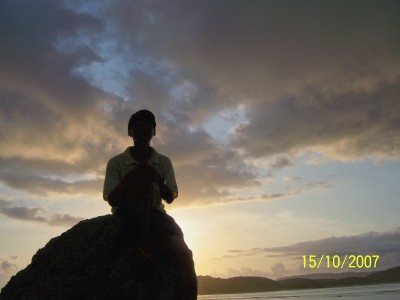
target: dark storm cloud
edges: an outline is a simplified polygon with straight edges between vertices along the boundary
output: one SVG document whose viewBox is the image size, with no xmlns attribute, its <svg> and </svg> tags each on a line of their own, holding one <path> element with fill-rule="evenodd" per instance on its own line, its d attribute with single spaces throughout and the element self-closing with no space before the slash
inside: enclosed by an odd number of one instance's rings
<svg viewBox="0 0 400 300">
<path fill-rule="evenodd" d="M 197 90 L 208 89 L 216 92 L 202 99 L 199 106 L 195 97 L 188 97 L 180 111 L 191 119 L 198 118 L 198 114 L 204 117 L 203 108 L 213 111 L 242 103 L 246 105 L 248 123 L 236 131 L 238 143 L 234 147 L 242 146 L 249 154 L 257 157 L 282 153 L 292 150 L 325 147 L 327 153 L 335 156 L 353 159 L 362 156 L 398 157 L 399 120 L 393 113 L 398 105 L 400 74 L 399 40 L 400 26 L 399 3 L 391 1 L 350 1 L 346 2 L 330 1 L 225 1 L 170 1 L 166 3 L 155 1 L 138 3 L 116 2 L 114 7 L 121 29 L 132 47 L 139 52 L 156 57 L 163 62 L 172 62 L 174 70 L 179 70 L 181 75 L 194 81 Z"/>
<path fill-rule="evenodd" d="M 159 117 L 161 132 L 164 118 L 165 123 L 172 122 L 183 128 L 194 121 L 188 111 L 201 111 L 197 107 L 202 103 L 204 116 L 206 109 L 205 103 L 213 100 L 210 96 L 214 92 L 206 90 L 193 75 L 189 81 L 181 75 L 153 64 L 143 70 L 136 69 L 131 72 L 130 94 L 139 101 L 126 102 L 109 95 L 89 83 L 90 79 L 79 75 L 78 69 L 103 59 L 98 50 L 106 33 L 102 19 L 83 13 L 76 13 L 65 8 L 62 1 L 40 1 L 29 3 L 5 1 L 1 4 L 2 24 L 3 29 L 0 39 L 2 47 L 2 64 L 0 90 L 1 103 L 0 158 L 1 162 L 0 179 L 2 183 L 13 188 L 41 195 L 52 193 L 94 193 L 101 190 L 101 180 L 77 180 L 72 183 L 62 177 L 81 177 L 89 173 L 102 177 L 107 159 L 123 150 L 123 143 L 132 144 L 125 136 L 127 120 L 132 112 L 144 106 L 153 110 Z M 224 151 L 224 155 L 219 154 L 218 145 L 211 142 L 207 134 L 190 133 L 184 128 L 181 133 L 188 138 L 184 140 L 172 131 L 166 131 L 162 142 L 182 167 L 180 173 L 193 172 L 189 183 L 182 184 L 181 189 L 189 194 L 216 196 L 221 194 L 220 186 L 231 186 L 241 182 L 250 182 L 254 177 L 249 171 L 234 170 L 229 162 L 235 154 L 231 151 Z M 219 184 L 215 175 L 212 182 L 201 174 L 211 174 L 209 167 L 214 168 L 220 166 L 217 177 L 224 180 Z M 175 142 L 173 147 L 167 145 L 172 138 Z M 180 99 L 179 104 L 172 104 L 176 97 Z M 118 36 L 120 43 L 124 43 L 122 36 Z M 210 156 L 201 150 L 207 149 Z M 213 166 L 208 162 L 214 158 Z M 186 158 L 190 158 L 190 163 L 186 163 Z"/>
<path fill-rule="evenodd" d="M 89 148 L 93 144 L 100 145 L 104 142 L 96 129 L 102 129 L 107 121 L 102 110 L 102 102 L 107 102 L 111 97 L 92 87 L 86 80 L 75 75 L 75 68 L 101 58 L 93 50 L 84 45 L 69 45 L 69 53 L 57 49 L 57 40 L 77 36 L 81 33 L 94 34 L 102 29 L 102 22 L 88 15 L 82 14 L 75 14 L 64 8 L 63 1 L 46 1 L 40 0 L 35 2 L 13 1 L 1 1 L 1 28 L 0 43 L 1 51 L 0 62 L 2 66 L 0 73 L 0 138 L 1 142 L 0 153 L 1 157 L 21 157 L 37 159 L 45 157 L 50 160 L 67 161 L 76 161 L 82 159 L 87 153 L 85 147 Z"/>
<path fill-rule="evenodd" d="M 78 40 L 77 36 L 83 33 L 94 35 L 104 28 L 101 21 L 87 14 L 76 14 L 64 7 L 63 1 L 46 1 L 41 0 L 33 2 L 15 1 L 1 1 L 0 6 L 0 62 L 2 66 L 0 73 L 0 180 L 8 186 L 30 192 L 44 194 L 51 192 L 73 193 L 78 192 L 92 192 L 102 186 L 93 181 L 82 181 L 71 184 L 58 178 L 65 176 L 83 176 L 88 173 L 103 174 L 105 162 L 115 146 L 110 143 L 114 128 L 106 129 L 108 120 L 101 105 L 111 102 L 112 97 L 93 87 L 83 78 L 76 76 L 75 69 L 80 66 L 100 59 L 95 51 L 84 45 L 72 42 L 63 49 L 57 49 L 57 42 L 61 39 Z"/>
<path fill-rule="evenodd" d="M 13 206 L 11 202 L 0 199 L 0 213 L 8 217 L 17 219 L 25 221 L 31 221 L 43 223 L 53 226 L 59 226 L 70 227 L 74 225 L 84 219 L 79 217 L 74 217 L 67 214 L 60 214 L 56 213 L 48 215 L 45 214 L 45 210 L 42 208 L 37 208 L 39 207 L 32 208 L 21 206 Z"/>
<path fill-rule="evenodd" d="M 398 4 L 391 1 L 353 1 L 342 3 L 335 1 L 289 1 L 170 1 L 166 4 L 162 1 L 140 2 L 118 1 L 114 6 L 122 31 L 135 49 L 177 63 L 191 71 L 200 72 L 213 82 L 230 83 L 229 88 L 233 85 L 249 94 L 250 83 L 257 93 L 264 88 L 273 86 L 269 81 L 282 83 L 309 76 L 315 71 L 332 67 L 339 61 L 350 62 L 355 54 L 364 54 L 374 50 L 396 53 L 399 26 L 398 17 Z"/>
<path fill-rule="evenodd" d="M 63 1 L 52 1 L 40 0 L 33 2 L 11 1 L 1 1 L 1 24 L 2 32 L 0 39 L 2 54 L 1 58 L 2 67 L 1 72 L 2 104 L 8 113 L 4 115 L 12 120 L 18 112 L 21 116 L 38 122 L 45 117 L 51 120 L 68 113 L 71 118 L 74 113 L 85 111 L 92 105 L 97 92 L 89 87 L 85 81 L 75 77 L 71 73 L 75 67 L 86 62 L 100 59 L 93 51 L 86 47 L 77 48 L 70 54 L 60 53 L 56 48 L 56 39 L 76 34 L 80 30 L 96 31 L 101 29 L 101 22 L 87 15 L 76 15 L 63 8 Z M 59 113 L 52 116 L 50 113 Z"/>
<path fill-rule="evenodd" d="M 0 179 L 3 184 L 29 192 L 40 193 L 67 191 L 73 193 L 101 190 L 101 180 L 78 180 L 73 184 L 63 178 L 90 175 L 99 178 L 104 174 L 106 160 L 132 143 L 126 136 L 126 123 L 131 113 L 138 109 L 149 108 L 156 113 L 158 125 L 155 147 L 172 158 L 185 201 L 229 197 L 236 188 L 258 185 L 257 166 L 250 167 L 245 162 L 255 157 L 271 157 L 270 169 L 278 169 L 293 166 L 292 156 L 301 151 L 310 150 L 341 158 L 353 159 L 362 156 L 399 157 L 399 119 L 396 115 L 398 104 L 400 70 L 399 49 L 399 3 L 392 1 L 306 1 L 117 1 L 105 2 L 69 1 L 68 9 L 62 1 L 39 0 L 35 1 L 1 1 L 0 6 L 0 159 Z M 200 127 L 204 121 L 222 111 L 243 107 L 245 122 L 235 126 L 232 143 L 223 145 Z M 114 80 L 125 90 L 112 93 L 109 85 Z M 120 62 L 115 65 L 111 62 L 117 57 Z M 121 99 L 120 94 L 124 94 L 128 100 Z"/>
<path fill-rule="evenodd" d="M 295 150 L 317 149 L 324 147 L 328 148 L 327 152 L 338 157 L 353 158 L 370 156 L 385 157 L 394 157 L 399 155 L 399 144 L 400 119 L 396 111 L 400 110 L 399 103 L 400 88 L 399 84 L 391 85 L 385 84 L 368 93 L 364 91 L 345 92 L 339 91 L 322 91 L 317 88 L 305 91 L 301 94 L 284 97 L 272 104 L 266 103 L 254 105 L 249 112 L 252 122 L 237 129 L 238 138 L 235 142 L 238 147 L 243 144 L 247 145 L 246 150 L 256 156 L 270 155 Z"/>
</svg>

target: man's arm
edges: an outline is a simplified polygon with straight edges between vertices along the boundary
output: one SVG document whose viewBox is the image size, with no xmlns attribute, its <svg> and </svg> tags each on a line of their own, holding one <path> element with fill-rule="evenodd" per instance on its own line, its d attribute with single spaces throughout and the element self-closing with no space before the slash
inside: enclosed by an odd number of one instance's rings
<svg viewBox="0 0 400 300">
<path fill-rule="evenodd" d="M 121 198 L 125 191 L 128 178 L 121 178 L 121 174 L 119 165 L 117 160 L 111 159 L 107 164 L 103 192 L 103 199 L 109 203 L 113 207 L 119 205 Z"/>
<path fill-rule="evenodd" d="M 162 187 L 160 187 L 160 191 L 163 199 L 169 204 L 171 204 L 178 196 L 178 191 L 174 170 L 172 164 L 172 163 L 168 157 L 163 167 L 164 180 L 163 183 Z"/>
</svg>

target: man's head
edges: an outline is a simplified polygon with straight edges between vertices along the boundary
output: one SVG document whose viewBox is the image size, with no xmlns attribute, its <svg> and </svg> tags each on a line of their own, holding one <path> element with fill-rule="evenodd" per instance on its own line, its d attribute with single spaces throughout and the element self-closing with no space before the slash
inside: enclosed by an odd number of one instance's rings
<svg viewBox="0 0 400 300">
<path fill-rule="evenodd" d="M 155 127 L 156 129 L 156 123 L 154 114 L 148 110 L 139 110 L 131 116 L 128 125 L 128 135 L 132 137 L 135 142 L 144 143 L 150 142 L 151 138 L 156 134 Z"/>
</svg>

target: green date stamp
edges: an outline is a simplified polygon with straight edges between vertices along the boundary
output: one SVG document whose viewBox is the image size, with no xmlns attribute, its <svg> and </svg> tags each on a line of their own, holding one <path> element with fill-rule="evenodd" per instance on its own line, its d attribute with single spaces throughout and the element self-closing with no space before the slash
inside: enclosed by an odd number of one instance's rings
<svg viewBox="0 0 400 300">
<path fill-rule="evenodd" d="M 326 268 L 341 269 L 345 268 L 352 269 L 359 269 L 366 268 L 364 269 L 376 268 L 380 255 L 347 255 L 342 256 L 338 255 L 303 255 L 303 265 L 304 269 L 313 269 Z"/>
</svg>

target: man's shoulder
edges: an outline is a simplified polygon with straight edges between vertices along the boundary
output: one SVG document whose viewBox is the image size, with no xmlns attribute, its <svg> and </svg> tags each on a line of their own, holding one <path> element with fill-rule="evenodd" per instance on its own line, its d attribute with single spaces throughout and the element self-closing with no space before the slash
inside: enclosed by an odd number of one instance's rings
<svg viewBox="0 0 400 300">
<path fill-rule="evenodd" d="M 158 152 L 157 150 L 153 148 L 154 153 L 155 157 L 162 162 L 171 162 L 170 158 L 167 156 Z"/>
<path fill-rule="evenodd" d="M 128 159 L 129 159 L 129 146 L 125 151 L 116 155 L 109 159 L 108 163 L 110 164 L 114 163 L 118 163 L 123 162 Z"/>
</svg>

